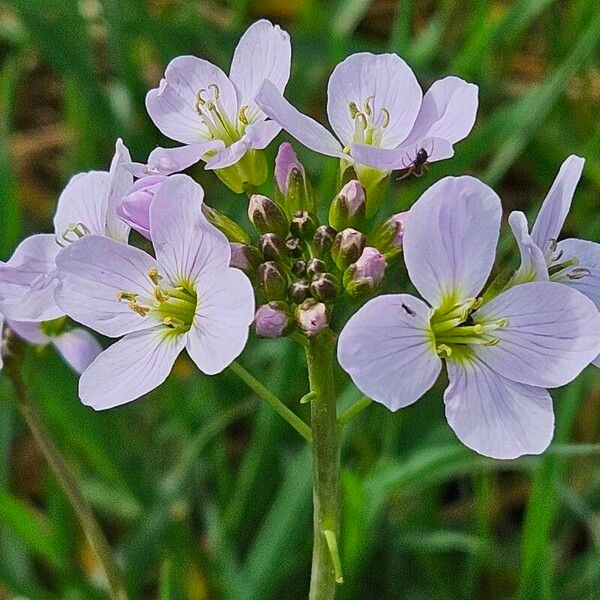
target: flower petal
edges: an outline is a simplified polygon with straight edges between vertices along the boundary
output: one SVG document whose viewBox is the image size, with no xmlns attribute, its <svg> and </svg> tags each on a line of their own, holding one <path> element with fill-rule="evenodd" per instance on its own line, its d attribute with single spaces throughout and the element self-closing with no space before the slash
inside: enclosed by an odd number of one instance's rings
<svg viewBox="0 0 600 600">
<path fill-rule="evenodd" d="M 172 148 L 166 148 L 158 147 L 153 150 L 148 157 L 148 162 L 142 174 L 134 173 L 137 177 L 153 174 L 168 175 L 182 171 L 196 163 L 209 151 L 222 149 L 225 143 L 221 140 L 211 140 L 200 143 L 193 144 Z"/>
<path fill-rule="evenodd" d="M 77 328 L 66 332 L 56 337 L 52 340 L 53 344 L 64 359 L 76 373 L 81 374 L 93 361 L 102 351 L 102 347 L 95 337 L 89 331 L 79 328 Z"/>
<path fill-rule="evenodd" d="M 552 242 L 557 240 L 569 211 L 574 193 L 582 172 L 585 160 L 572 154 L 563 163 L 543 203 L 531 232 L 532 239 L 547 256 Z"/>
<path fill-rule="evenodd" d="M 561 249 L 565 260 L 575 256 L 579 261 L 579 267 L 584 268 L 589 270 L 590 274 L 579 279 L 572 279 L 563 282 L 584 294 L 594 302 L 599 311 L 600 309 L 600 244 L 591 241 L 575 239 L 566 239 L 559 242 L 557 249 L 560 253 Z"/>
<path fill-rule="evenodd" d="M 390 124 L 383 128 L 382 148 L 395 148 L 407 137 L 415 122 L 422 100 L 422 91 L 412 70 L 400 57 L 394 54 L 375 54 L 364 52 L 352 55 L 336 66 L 329 80 L 327 109 L 329 121 L 333 130 L 346 147 L 352 142 L 355 129 L 355 120 L 348 105 L 353 101 L 359 111 L 366 112 L 366 104 L 368 101 L 374 125 L 380 127 L 388 119 Z"/>
<path fill-rule="evenodd" d="M 21 242 L 8 262 L 0 266 L 0 294 L 2 301 L 2 311 L 6 317 L 18 321 L 37 321 L 52 320 L 65 314 L 57 305 L 54 298 L 54 292 L 56 285 L 56 258 L 61 249 L 52 234 L 39 234 L 28 237 Z"/>
<path fill-rule="evenodd" d="M 110 173 L 111 179 L 105 215 L 104 214 L 105 231 L 103 234 L 117 241 L 127 243 L 129 238 L 130 227 L 119 218 L 116 211 L 122 200 L 133 184 L 133 176 L 126 166 L 131 163 L 131 157 L 129 151 L 120 138 L 116 142 L 115 154 L 110 167 Z"/>
<path fill-rule="evenodd" d="M 459 439 L 463 444 L 482 455 L 498 459 L 513 459 L 526 454 L 540 454 L 546 449 L 552 440 L 554 425 L 552 400 L 545 389 L 521 384 L 503 377 L 475 358 L 474 362 L 447 362 L 449 385 L 444 395 L 446 418 Z"/>
<path fill-rule="evenodd" d="M 172 60 L 166 68 L 165 77 L 161 81 L 159 87 L 149 91 L 146 97 L 146 107 L 150 117 L 162 133 L 168 137 L 185 144 L 199 143 L 211 139 L 209 131 L 196 110 L 198 94 L 201 90 L 208 90 L 210 86 L 217 86 L 219 90 L 219 100 L 230 119 L 237 120 L 237 98 L 234 86 L 220 68 L 202 59 L 192 56 L 181 56 Z"/>
<path fill-rule="evenodd" d="M 24 340 L 32 344 L 41 345 L 45 345 L 52 341 L 50 337 L 43 333 L 40 322 L 25 322 L 8 320 L 7 324 L 16 334 Z"/>
<path fill-rule="evenodd" d="M 207 273 L 197 283 L 198 305 L 192 328 L 188 335 L 187 348 L 188 352 L 200 370 L 206 374 L 212 375 L 220 372 L 229 365 L 239 356 L 246 344 L 250 325 L 253 321 L 255 305 L 253 289 L 247 277 L 239 269 L 228 268 Z"/>
<path fill-rule="evenodd" d="M 433 83 L 425 95 L 412 131 L 403 144 L 409 146 L 424 147 L 424 141 L 428 138 L 440 138 L 446 140 L 452 145 L 465 138 L 471 131 L 475 122 L 478 104 L 478 87 L 457 77 L 449 76 Z"/>
<path fill-rule="evenodd" d="M 291 135 L 308 148 L 321 154 L 341 158 L 345 158 L 340 144 L 328 130 L 311 118 L 301 113 L 287 101 L 273 83 L 265 81 L 261 87 L 256 99 L 257 105 L 263 110 L 265 114 L 276 122 Z"/>
<path fill-rule="evenodd" d="M 139 249 L 99 236 L 86 236 L 62 251 L 57 258 L 57 267 L 60 284 L 56 292 L 56 300 L 60 307 L 73 319 L 107 336 L 113 337 L 154 326 L 157 322 L 149 315 L 144 317 L 132 310 L 127 301 L 118 299 L 118 293 L 125 292 L 136 294 L 150 304 L 153 298 L 154 288 L 148 276 L 149 269 L 157 267 L 157 263 L 151 256 Z"/>
<path fill-rule="evenodd" d="M 277 122 L 270 120 L 266 121 L 258 122 L 249 125 L 246 129 L 243 139 L 249 147 L 258 150 L 266 148 L 279 133 L 281 131 L 281 127 Z"/>
<path fill-rule="evenodd" d="M 290 76 L 291 60 L 291 47 L 289 35 L 277 25 L 273 25 L 267 20 L 261 19 L 249 27 L 241 38 L 235 50 L 230 71 L 230 78 L 238 91 L 238 106 L 247 106 L 246 113 L 247 118 L 251 122 L 264 118 L 255 103 L 255 98 L 264 80 L 271 81 L 278 91 L 283 93 Z"/>
<path fill-rule="evenodd" d="M 510 285 L 515 285 L 527 282 L 536 281 L 549 281 L 548 268 L 543 254 L 541 250 L 533 241 L 528 231 L 528 225 L 526 215 L 519 211 L 513 211 L 509 216 L 508 221 L 516 241 L 518 245 L 521 257 L 521 264 L 518 270 L 513 276 L 510 281 Z"/>
<path fill-rule="evenodd" d="M 185 334 L 173 335 L 162 325 L 148 330 L 130 333 L 101 353 L 82 374 L 79 384 L 79 393 L 82 403 L 97 410 L 103 410 L 124 404 L 136 399 L 157 387 L 167 378 L 177 357 L 185 345 Z"/>
<path fill-rule="evenodd" d="M 343 369 L 349 374 L 355 384 L 364 394 L 394 411 L 414 403 L 434 384 L 441 370 L 441 361 L 434 349 L 429 324 L 430 308 L 423 302 L 409 294 L 379 296 L 371 300 L 352 316 L 340 334 L 338 345 L 338 360 Z"/>
<path fill-rule="evenodd" d="M 203 274 L 228 267 L 230 259 L 230 247 L 226 237 L 218 230 L 207 222 L 201 211 L 204 193 L 202 187 L 186 175 L 171 175 L 161 186 L 155 196 L 150 209 L 150 230 L 161 275 L 167 275 L 175 285 L 179 285 L 184 280 L 195 282 Z"/>
<path fill-rule="evenodd" d="M 472 177 L 445 177 L 429 188 L 412 207 L 407 217 L 403 244 L 406 265 L 412 282 L 424 298 L 435 307 L 462 301 L 475 296 L 479 293 L 488 277 L 494 261 L 501 220 L 501 203 L 494 191 L 482 182 Z"/>
<path fill-rule="evenodd" d="M 579 292 L 565 285 L 549 282 L 531 282 L 510 288 L 488 302 L 472 315 L 476 323 L 486 324 L 502 319 L 508 319 L 507 325 L 490 333 L 500 341 L 495 346 L 475 346 L 476 355 L 491 368 L 511 380 L 540 387 L 556 387 L 564 385 L 574 379 L 600 352 L 600 314 L 592 301 Z"/>
<path fill-rule="evenodd" d="M 245 139 L 242 139 L 226 147 L 219 150 L 207 160 L 205 167 L 206 170 L 222 169 L 231 166 L 239 161 L 249 149 Z"/>
</svg>

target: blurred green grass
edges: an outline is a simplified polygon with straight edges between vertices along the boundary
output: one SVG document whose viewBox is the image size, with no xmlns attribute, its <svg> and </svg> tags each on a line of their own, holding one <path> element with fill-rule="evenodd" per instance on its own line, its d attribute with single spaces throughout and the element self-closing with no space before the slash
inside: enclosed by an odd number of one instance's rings
<svg viewBox="0 0 600 600">
<path fill-rule="evenodd" d="M 251 20 L 265 15 L 292 33 L 293 72 L 286 96 L 324 122 L 325 81 L 335 63 L 356 50 L 397 51 L 410 63 L 425 87 L 442 75 L 457 74 L 480 86 L 480 112 L 474 133 L 457 147 L 456 158 L 434 166 L 424 178 L 392 185 L 386 203 L 388 214 L 409 206 L 426 187 L 445 174 L 475 173 L 498 189 L 506 209 L 536 210 L 563 159 L 573 151 L 588 158 L 567 228 L 581 237 L 600 240 L 600 16 L 596 0 L 434 1 L 349 0 L 319 1 L 79 0 L 11 0 L 0 3 L 0 258 L 7 259 L 20 238 L 35 231 L 49 231 L 58 192 L 75 171 L 107 167 L 115 138 L 120 135 L 140 161 L 162 140 L 144 112 L 143 95 L 157 82 L 167 61 L 179 54 L 199 54 L 227 68 L 237 38 Z M 310 456 L 294 432 L 230 374 L 203 378 L 182 358 L 169 382 L 143 400 L 107 413 L 93 413 L 76 398 L 76 379 L 55 355 L 31 350 L 25 374 L 51 432 L 71 465 L 119 557 L 133 598 L 250 600 L 306 597 L 310 564 L 311 534 Z M 343 599 L 556 598 L 600 598 L 600 388 L 597 372 L 589 370 L 576 382 L 556 392 L 557 439 L 545 456 L 501 463 L 482 459 L 459 445 L 444 421 L 440 384 L 425 399 L 396 415 L 373 405 L 346 430 L 343 452 L 343 555 L 345 581 L 338 596 Z M 105 599 L 96 566 L 65 500 L 11 405 L 8 384 L 0 379 L 0 598 Z M 266 342 L 252 339 L 241 362 L 304 417 L 308 416 L 297 400 L 307 391 L 302 355 L 289 340 Z M 206 188 L 208 202 L 243 220 L 245 204 L 197 166 L 192 172 Z M 324 199 L 334 195 L 335 163 L 297 148 Z M 348 405 L 358 395 L 339 374 L 340 406 Z M 498 253 L 501 261 L 514 260 L 514 244 L 506 235 Z M 393 289 L 405 289 L 408 284 L 398 269 Z"/>
</svg>

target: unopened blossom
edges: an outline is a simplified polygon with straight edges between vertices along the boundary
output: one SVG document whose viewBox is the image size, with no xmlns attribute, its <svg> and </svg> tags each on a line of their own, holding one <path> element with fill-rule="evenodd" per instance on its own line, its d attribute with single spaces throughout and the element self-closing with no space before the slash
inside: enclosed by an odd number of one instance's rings
<svg viewBox="0 0 600 600">
<path fill-rule="evenodd" d="M 359 259 L 349 268 L 349 284 L 356 286 L 365 286 L 371 291 L 375 290 L 382 282 L 384 277 L 386 266 L 386 261 L 383 255 L 377 249 L 366 246 Z"/>
<path fill-rule="evenodd" d="M 203 59 L 192 56 L 180 56 L 170 62 L 158 87 L 150 91 L 146 98 L 146 107 L 151 118 L 164 135 L 185 145 L 184 148 L 157 149 L 150 158 L 150 171 L 166 174 L 181 170 L 200 160 L 206 161 L 206 169 L 224 169 L 240 161 L 249 151 L 264 149 L 280 131 L 280 127 L 260 110 L 255 101 L 260 85 L 266 80 L 270 81 L 276 90 L 282 93 L 290 76 L 291 48 L 288 34 L 265 19 L 252 24 L 241 38 L 235 50 L 229 77 L 217 66 Z"/>
<path fill-rule="evenodd" d="M 91 333 L 81 327 L 69 328 L 65 316 L 52 321 L 39 323 L 9 321 L 8 325 L 17 335 L 26 341 L 37 346 L 44 346 L 53 345 L 70 367 L 78 374 L 82 373 L 102 351 L 102 347 Z"/>
<path fill-rule="evenodd" d="M 2 309 L 7 318 L 16 321 L 48 321 L 61 316 L 65 313 L 56 305 L 54 294 L 56 283 L 56 257 L 62 249 L 90 234 L 110 237 L 120 242 L 127 242 L 130 230 L 128 225 L 116 216 L 116 207 L 133 183 L 133 176 L 123 167 L 130 159 L 128 150 L 119 138 L 116 144 L 116 151 L 109 171 L 94 171 L 78 174 L 73 177 L 60 195 L 54 221 L 55 234 L 35 234 L 21 242 L 8 262 L 0 264 L 0 280 Z"/>
<path fill-rule="evenodd" d="M 273 301 L 261 306 L 257 309 L 254 320 L 256 332 L 259 337 L 274 339 L 283 336 L 290 326 L 290 314 L 289 307 L 283 302 Z"/>
<path fill-rule="evenodd" d="M 243 350 L 254 315 L 254 297 L 249 280 L 240 270 L 230 267 L 230 246 L 225 236 L 206 221 L 199 208 L 203 199 L 203 189 L 186 175 L 174 175 L 160 187 L 150 207 L 150 230 L 156 258 L 138 249 L 104 237 L 90 235 L 61 252 L 57 259 L 59 286 L 56 295 L 58 304 L 73 319 L 109 337 L 123 337 L 98 356 L 80 377 L 79 394 L 83 403 L 97 409 L 105 409 L 132 401 L 158 386 L 166 379 L 178 355 L 184 348 L 201 371 L 207 374 L 215 374 L 227 367 Z"/>
<path fill-rule="evenodd" d="M 357 53 L 347 58 L 335 68 L 329 80 L 327 110 L 330 125 L 335 135 L 311 118 L 301 113 L 289 103 L 271 82 L 265 80 L 256 101 L 263 111 L 305 146 L 316 152 L 341 159 L 346 163 L 353 164 L 363 185 L 369 189 L 368 180 L 377 179 L 368 169 L 380 171 L 385 175 L 391 170 L 407 168 L 416 158 L 417 152 L 422 149 L 427 153 L 427 163 L 451 157 L 453 153 L 453 145 L 468 135 L 474 124 L 477 107 L 477 87 L 456 77 L 448 77 L 434 83 L 424 97 L 413 71 L 399 56 L 392 54 Z"/>
<path fill-rule="evenodd" d="M 585 162 L 583 158 L 571 155 L 563 163 L 544 201 L 529 235 L 526 216 L 521 212 L 510 213 L 509 221 L 521 252 L 522 263 L 517 276 L 520 281 L 552 281 L 564 284 L 578 290 L 590 298 L 600 311 L 600 244 L 588 240 L 570 239 L 559 240 L 561 231 L 570 209 L 573 196 Z M 600 368 L 600 356 L 593 363 Z"/>
<path fill-rule="evenodd" d="M 500 199 L 488 186 L 471 177 L 447 177 L 428 189 L 409 211 L 403 245 L 406 264 L 411 281 L 427 302 L 408 294 L 383 295 L 368 302 L 349 321 L 340 335 L 338 350 L 339 362 L 362 392 L 393 410 L 408 406 L 420 398 L 437 380 L 445 358 L 449 383 L 444 395 L 446 418 L 460 440 L 480 454 L 497 458 L 510 458 L 542 452 L 551 441 L 554 421 L 552 402 L 546 389 L 564 385 L 575 378 L 600 351 L 600 313 L 588 298 L 573 288 L 551 282 L 534 282 L 517 285 L 484 302 L 480 294 L 493 266 L 501 219 Z"/>
</svg>

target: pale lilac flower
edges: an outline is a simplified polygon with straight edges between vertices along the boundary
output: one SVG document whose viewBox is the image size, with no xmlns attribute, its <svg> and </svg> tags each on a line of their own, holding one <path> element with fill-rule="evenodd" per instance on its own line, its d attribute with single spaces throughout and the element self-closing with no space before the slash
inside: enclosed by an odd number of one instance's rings
<svg viewBox="0 0 600 600">
<path fill-rule="evenodd" d="M 57 259 L 58 274 L 60 281 L 56 294 L 58 304 L 73 319 L 109 337 L 123 337 L 98 356 L 80 378 L 79 391 L 82 402 L 96 409 L 105 409 L 132 401 L 158 386 L 166 379 L 178 355 L 185 348 L 202 373 L 213 374 L 220 372 L 238 356 L 245 345 L 254 314 L 253 290 L 248 279 L 240 270 L 230 267 L 230 244 L 222 233 L 207 222 L 200 209 L 203 198 L 203 189 L 186 175 L 173 175 L 161 187 L 150 206 L 150 230 L 156 258 L 136 248 L 99 236 L 88 236 L 61 252 Z"/>
<path fill-rule="evenodd" d="M 66 318 L 63 317 L 53 321 L 40 323 L 8 321 L 8 325 L 19 337 L 32 344 L 39 346 L 53 345 L 67 363 L 76 373 L 81 374 L 102 351 L 102 347 L 91 333 L 81 328 L 68 328 Z"/>
<path fill-rule="evenodd" d="M 2 310 L 9 319 L 16 321 L 48 321 L 64 315 L 63 311 L 57 306 L 54 298 L 56 257 L 63 248 L 89 234 L 107 236 L 121 242 L 127 242 L 130 228 L 117 217 L 115 208 L 133 182 L 133 176 L 123 167 L 130 159 L 127 149 L 119 139 L 109 172 L 95 171 L 74 175 L 60 195 L 54 221 L 55 234 L 39 234 L 28 237 L 19 245 L 8 262 L 0 264 L 0 285 L 2 289 Z"/>
<path fill-rule="evenodd" d="M 170 62 L 158 88 L 151 90 L 146 97 L 146 107 L 151 118 L 164 135 L 184 144 L 186 148 L 158 149 L 151 156 L 152 168 L 162 174 L 168 174 L 185 168 L 201 159 L 207 162 L 206 169 L 223 169 L 236 163 L 251 149 L 264 149 L 282 129 L 274 122 L 269 120 L 256 104 L 255 98 L 264 79 L 270 81 L 277 91 L 283 92 L 290 75 L 291 48 L 288 34 L 266 20 L 260 20 L 249 27 L 240 40 L 234 54 L 229 77 L 218 67 L 205 60 L 192 56 L 177 57 Z"/>
<path fill-rule="evenodd" d="M 522 212 L 512 212 L 509 221 L 521 252 L 522 264 L 516 276 L 519 281 L 551 281 L 564 284 L 578 290 L 590 298 L 600 311 L 600 244 L 591 241 L 576 239 L 558 239 L 570 208 L 573 196 L 585 162 L 583 158 L 571 155 L 563 163 L 556 178 L 543 203 L 530 235 L 526 217 Z M 593 363 L 600 368 L 600 356 Z"/>
<path fill-rule="evenodd" d="M 264 338 L 274 339 L 282 336 L 289 327 L 290 323 L 289 309 L 285 303 L 273 301 L 261 306 L 257 310 L 254 318 L 254 322 L 257 335 Z"/>
<path fill-rule="evenodd" d="M 386 261 L 383 255 L 376 249 L 372 247 L 365 247 L 360 257 L 354 265 L 352 277 L 352 281 L 358 282 L 363 281 L 367 282 L 370 288 L 374 289 L 380 285 L 384 277 L 386 266 Z"/>
<path fill-rule="evenodd" d="M 510 458 L 542 452 L 551 441 L 554 421 L 551 397 L 545 389 L 561 386 L 574 379 L 600 351 L 600 315 L 592 302 L 581 293 L 569 287 L 550 282 L 534 282 L 514 286 L 484 303 L 479 296 L 493 265 L 501 218 L 500 198 L 488 187 L 472 177 L 447 177 L 429 188 L 413 206 L 408 216 L 403 245 L 407 268 L 412 282 L 428 303 L 408 294 L 386 295 L 371 300 L 352 317 L 340 335 L 338 353 L 339 362 L 362 392 L 393 410 L 413 404 L 436 382 L 442 367 L 442 358 L 446 359 L 449 382 L 444 398 L 447 421 L 463 443 L 483 455 L 498 458 Z"/>
<path fill-rule="evenodd" d="M 329 80 L 327 111 L 330 125 L 336 136 L 311 118 L 302 114 L 283 97 L 282 90 L 278 89 L 269 81 L 264 82 L 257 97 L 257 103 L 265 113 L 305 146 L 318 153 L 342 159 L 358 167 L 363 165 L 383 172 L 408 167 L 420 149 L 427 151 L 427 161 L 431 162 L 451 157 L 453 153 L 452 145 L 467 136 L 474 124 L 477 107 L 477 87 L 456 77 L 447 77 L 434 83 L 424 97 L 413 71 L 398 55 L 359 53 L 350 56 L 335 68 Z"/>
<path fill-rule="evenodd" d="M 150 227 L 149 220 L 150 206 L 155 195 L 162 184 L 168 177 L 165 175 L 150 175 L 137 180 L 132 187 L 123 198 L 121 202 L 116 208 L 117 215 L 129 226 L 148 239 L 150 239 Z"/>
</svg>

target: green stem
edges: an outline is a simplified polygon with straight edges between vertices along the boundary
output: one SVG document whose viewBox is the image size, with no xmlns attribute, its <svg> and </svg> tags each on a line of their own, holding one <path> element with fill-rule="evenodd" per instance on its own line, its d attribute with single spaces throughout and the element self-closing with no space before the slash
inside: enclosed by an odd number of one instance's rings
<svg viewBox="0 0 600 600">
<path fill-rule="evenodd" d="M 313 439 L 312 433 L 310 427 L 299 417 L 252 375 L 238 363 L 234 362 L 230 366 L 231 371 L 235 374 L 251 389 L 264 400 L 300 434 L 307 442 L 312 443 Z"/>
<path fill-rule="evenodd" d="M 35 440 L 58 481 L 77 517 L 88 542 L 97 557 L 106 577 L 110 593 L 113 600 L 127 600 L 128 596 L 118 567 L 115 562 L 109 545 L 89 506 L 85 500 L 75 478 L 71 472 L 65 460 L 51 438 L 44 425 L 41 417 L 30 397 L 21 374 L 21 367 L 22 343 L 9 331 L 6 336 L 9 349 L 4 357 L 4 372 L 11 382 L 16 395 L 18 407 Z"/>
<path fill-rule="evenodd" d="M 358 414 L 363 410 L 372 404 L 372 400 L 366 396 L 363 396 L 358 400 L 340 415 L 338 419 L 338 428 L 340 432 L 343 428 L 352 418 Z"/>
<path fill-rule="evenodd" d="M 336 556 L 332 556 L 331 548 L 338 547 L 334 542 L 339 536 L 340 490 L 340 454 L 336 413 L 336 401 L 333 376 L 334 339 L 330 331 L 326 331 L 316 337 L 310 338 L 306 353 L 310 385 L 310 390 L 314 394 L 311 403 L 311 422 L 313 437 L 313 472 L 314 540 L 309 600 L 330 600 L 335 597 L 336 579 L 341 580 L 341 567 Z"/>
</svg>

